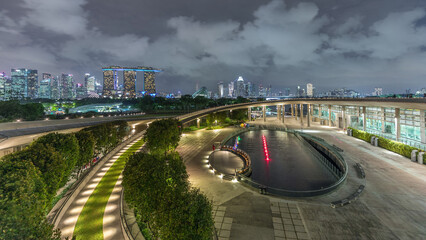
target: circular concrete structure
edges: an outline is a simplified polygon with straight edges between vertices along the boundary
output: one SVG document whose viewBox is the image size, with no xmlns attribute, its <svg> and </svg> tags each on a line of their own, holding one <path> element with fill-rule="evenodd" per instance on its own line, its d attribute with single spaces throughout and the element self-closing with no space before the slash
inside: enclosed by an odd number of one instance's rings
<svg viewBox="0 0 426 240">
<path fill-rule="evenodd" d="M 254 130 L 241 133 L 227 141 L 225 145 L 235 146 L 235 142 L 239 136 L 238 147 L 247 153 L 251 159 L 251 166 L 252 170 L 251 181 L 272 189 L 279 189 L 291 192 L 303 192 L 316 191 L 330 187 L 339 180 L 331 171 L 318 160 L 316 155 L 302 141 L 297 138 L 295 134 L 283 131 L 267 130 Z"/>
</svg>

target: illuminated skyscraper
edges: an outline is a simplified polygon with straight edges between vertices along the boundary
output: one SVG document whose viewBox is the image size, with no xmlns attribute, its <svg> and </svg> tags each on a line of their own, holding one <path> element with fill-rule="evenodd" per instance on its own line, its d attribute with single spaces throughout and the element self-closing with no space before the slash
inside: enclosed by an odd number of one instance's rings
<svg viewBox="0 0 426 240">
<path fill-rule="evenodd" d="M 228 86 L 228 97 L 233 97 L 234 95 L 234 83 L 233 81 L 229 83 Z"/>
<path fill-rule="evenodd" d="M 125 70 L 123 74 L 124 74 L 124 80 L 123 84 L 124 86 L 123 97 L 134 98 L 136 95 L 136 71 L 126 70 Z"/>
<path fill-rule="evenodd" d="M 239 78 L 237 80 L 237 97 L 240 96 L 242 97 L 246 95 L 245 94 L 244 79 L 241 77 L 243 76 L 239 76 Z"/>
<path fill-rule="evenodd" d="M 40 81 L 39 88 L 39 94 L 38 92 L 39 98 L 46 99 L 50 99 L 51 97 L 51 78 L 52 78 L 50 73 L 43 73 L 42 76 L 42 80 Z"/>
<path fill-rule="evenodd" d="M 87 96 L 87 89 L 83 84 L 77 83 L 76 86 L 76 98 L 80 99 L 88 97 Z"/>
<path fill-rule="evenodd" d="M 10 98 L 15 99 L 20 99 L 29 97 L 34 98 L 38 97 L 37 96 L 37 87 L 38 79 L 37 70 L 25 69 L 11 69 L 11 81 Z"/>
<path fill-rule="evenodd" d="M 156 93 L 155 78 L 155 73 L 156 72 L 152 71 L 153 70 L 155 69 L 151 67 L 146 67 L 148 68 L 142 68 L 146 70 L 151 70 L 151 71 L 145 71 L 144 74 L 144 91 L 148 94 L 154 94 Z"/>
<path fill-rule="evenodd" d="M 86 73 L 85 76 L 84 86 L 86 87 L 88 93 L 89 92 L 95 92 L 95 77 L 90 75 L 90 73 Z"/>
<path fill-rule="evenodd" d="M 31 100 L 32 99 L 38 98 L 38 71 L 29 69 L 28 72 L 28 96 Z"/>
<path fill-rule="evenodd" d="M 218 98 L 223 98 L 224 96 L 224 87 L 223 82 L 219 82 L 218 85 Z"/>
<path fill-rule="evenodd" d="M 51 78 L 51 99 L 60 99 L 61 95 L 60 81 L 59 76 L 56 76 Z"/>
<path fill-rule="evenodd" d="M 308 83 L 307 86 L 307 96 L 309 97 L 313 97 L 314 93 L 314 89 L 312 84 L 310 83 Z"/>
<path fill-rule="evenodd" d="M 73 75 L 71 74 L 62 74 L 61 77 L 61 98 L 64 99 L 71 99 L 74 97 L 74 93 L 73 86 L 74 85 L 73 80 Z"/>
<path fill-rule="evenodd" d="M 6 81 L 6 77 L 5 73 L 0 73 L 0 101 L 2 101 L 6 100 L 5 97 L 5 89 Z"/>
</svg>

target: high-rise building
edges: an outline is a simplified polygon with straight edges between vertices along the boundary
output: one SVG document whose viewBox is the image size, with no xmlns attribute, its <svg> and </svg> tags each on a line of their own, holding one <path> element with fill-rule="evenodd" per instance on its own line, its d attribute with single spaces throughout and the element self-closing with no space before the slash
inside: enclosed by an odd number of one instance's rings
<svg viewBox="0 0 426 240">
<path fill-rule="evenodd" d="M 61 89 L 61 98 L 64 99 L 70 99 L 74 98 L 74 88 L 73 75 L 71 74 L 62 74 L 61 77 L 61 85 L 60 83 Z"/>
<path fill-rule="evenodd" d="M 136 97 L 136 71 L 126 70 L 124 72 L 124 86 L 123 97 L 133 98 Z"/>
<path fill-rule="evenodd" d="M 60 79 L 59 76 L 56 76 L 51 78 L 51 99 L 60 99 L 61 97 Z"/>
<path fill-rule="evenodd" d="M 148 94 L 154 94 L 156 93 L 155 78 L 155 69 L 151 67 L 146 67 L 148 68 L 142 68 L 149 71 L 144 71 L 144 91 Z"/>
<path fill-rule="evenodd" d="M 37 98 L 37 93 L 38 77 L 37 70 L 27 69 L 11 69 L 11 81 L 10 98 L 15 99 L 21 99 L 29 97 L 32 98 Z"/>
<path fill-rule="evenodd" d="M 76 97 L 79 99 L 86 98 L 87 96 L 87 89 L 83 84 L 77 83 L 76 86 L 75 91 L 76 89 Z"/>
<path fill-rule="evenodd" d="M 98 95 L 102 95 L 103 91 L 103 88 L 101 84 L 97 81 L 95 81 L 95 91 Z"/>
<path fill-rule="evenodd" d="M 105 97 L 111 97 L 115 95 L 116 93 L 117 87 L 118 85 L 117 70 L 114 69 L 120 69 L 120 67 L 118 66 L 112 66 L 107 69 L 103 69 L 103 90 L 102 95 Z"/>
<path fill-rule="evenodd" d="M 28 72 L 28 96 L 30 99 L 34 99 L 38 98 L 38 71 L 36 70 L 29 69 Z"/>
<path fill-rule="evenodd" d="M 266 97 L 266 89 L 262 87 L 264 86 L 261 84 L 259 85 L 259 89 L 258 96 L 261 97 Z"/>
<path fill-rule="evenodd" d="M 237 80 L 237 97 L 239 96 L 244 97 L 245 95 L 244 78 L 243 80 L 242 76 L 239 76 Z"/>
<path fill-rule="evenodd" d="M 290 94 L 290 88 L 285 88 L 284 91 L 284 96 L 289 96 Z"/>
<path fill-rule="evenodd" d="M 4 72 L 2 73 L 0 73 L 0 101 L 2 101 L 6 100 L 5 97 L 5 91 L 6 79 L 7 81 L 6 76 Z"/>
<path fill-rule="evenodd" d="M 95 77 L 90 75 L 90 73 L 86 73 L 85 76 L 84 86 L 86 87 L 88 93 L 91 92 L 95 92 Z"/>
<path fill-rule="evenodd" d="M 228 86 L 228 97 L 232 98 L 234 95 L 234 83 L 233 81 L 229 83 Z"/>
<path fill-rule="evenodd" d="M 223 82 L 219 82 L 218 85 L 218 98 L 223 98 L 224 96 L 224 87 Z"/>
<path fill-rule="evenodd" d="M 40 80 L 39 88 L 39 92 L 38 94 L 39 98 L 46 99 L 50 99 L 51 97 L 51 80 L 52 78 L 50 73 L 43 73 L 42 76 L 42 80 Z"/>
<path fill-rule="evenodd" d="M 313 97 L 314 95 L 314 89 L 312 84 L 310 83 L 308 83 L 307 86 L 307 96 L 309 97 Z"/>
</svg>

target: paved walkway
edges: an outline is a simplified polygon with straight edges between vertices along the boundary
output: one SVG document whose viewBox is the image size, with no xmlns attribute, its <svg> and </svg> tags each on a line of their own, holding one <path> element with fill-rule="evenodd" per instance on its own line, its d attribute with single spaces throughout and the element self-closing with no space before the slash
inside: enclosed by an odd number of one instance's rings
<svg viewBox="0 0 426 240">
<path fill-rule="evenodd" d="M 235 175 L 235 171 L 241 170 L 244 166 L 244 162 L 243 161 L 240 157 L 235 154 L 228 151 L 214 151 L 210 156 L 210 160 L 209 158 L 210 163 L 214 169 L 221 173 L 229 175 Z"/>
<path fill-rule="evenodd" d="M 111 158 L 105 161 L 99 169 L 93 176 L 82 190 L 78 194 L 78 195 L 67 210 L 58 224 L 57 227 L 61 229 L 62 235 L 63 238 L 72 237 L 74 233 L 77 221 L 87 201 L 104 176 L 119 157 L 141 138 L 138 138 L 127 145 Z M 100 224 L 103 229 L 103 238 L 114 240 L 124 239 L 120 221 L 120 201 L 119 203 L 121 188 L 121 174 L 114 187 L 106 205 L 103 220 Z M 79 239 L 78 235 L 76 239 Z"/>
<path fill-rule="evenodd" d="M 222 180 L 208 170 L 205 161 L 211 152 L 211 144 L 220 141 L 235 129 L 210 130 L 202 130 L 185 134 L 182 138 L 178 150 L 186 163 L 191 182 L 194 186 L 198 187 L 213 201 L 216 227 L 218 231 L 219 239 L 400 239 L 423 239 L 426 234 L 426 227 L 424 223 L 426 218 L 426 167 L 412 162 L 407 158 L 373 146 L 363 141 L 345 135 L 335 129 L 321 126 L 314 122 L 307 132 L 320 137 L 344 150 L 343 155 L 348 163 L 349 169 L 348 178 L 344 185 L 334 192 L 323 196 L 301 199 L 276 197 L 261 195 L 254 189 L 248 188 L 240 184 Z M 330 202 L 342 199 L 353 193 L 361 183 L 367 187 L 356 202 L 343 207 L 334 209 L 330 208 Z M 361 163 L 366 173 L 366 179 L 359 179 L 357 173 L 353 166 L 356 162 Z M 286 125 L 291 128 L 301 129 L 299 123 L 292 119 L 286 117 Z M 268 118 L 267 124 L 282 124 L 274 119 Z M 255 123 L 264 124 L 260 120 Z"/>
</svg>

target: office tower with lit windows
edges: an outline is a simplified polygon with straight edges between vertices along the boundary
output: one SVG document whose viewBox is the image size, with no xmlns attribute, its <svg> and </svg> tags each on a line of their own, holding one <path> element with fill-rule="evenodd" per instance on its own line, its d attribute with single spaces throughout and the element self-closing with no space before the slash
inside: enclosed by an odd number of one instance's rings
<svg viewBox="0 0 426 240">
<path fill-rule="evenodd" d="M 234 95 L 234 83 L 233 81 L 229 83 L 228 86 L 228 97 L 231 97 L 231 99 Z"/>
<path fill-rule="evenodd" d="M 37 90 L 38 80 L 37 70 L 27 69 L 21 68 L 23 69 L 11 69 L 11 81 L 10 98 L 13 99 L 21 99 L 29 97 L 34 98 L 38 97 L 37 96 L 37 92 L 33 92 Z"/>
<path fill-rule="evenodd" d="M 114 69 L 118 69 L 121 67 L 116 66 L 112 66 L 107 69 L 103 69 L 103 88 L 102 95 L 105 97 L 111 97 L 115 95 L 117 88 L 118 83 L 116 70 Z"/>
<path fill-rule="evenodd" d="M 310 83 L 308 83 L 307 86 L 307 96 L 309 97 L 313 97 L 314 95 L 314 88 L 312 84 Z"/>
<path fill-rule="evenodd" d="M 2 101 L 6 100 L 5 95 L 6 95 L 5 90 L 6 81 L 7 79 L 5 73 L 3 72 L 4 73 L 0 73 L 0 101 Z"/>
<path fill-rule="evenodd" d="M 51 78 L 51 99 L 60 99 L 61 95 L 59 94 L 61 93 L 60 88 L 60 80 L 59 76 L 55 76 Z"/>
<path fill-rule="evenodd" d="M 27 83 L 28 89 L 28 98 L 33 99 L 39 98 L 38 97 L 38 71 L 36 70 L 29 69 L 28 72 L 28 85 Z"/>
<path fill-rule="evenodd" d="M 76 98 L 78 99 L 82 99 L 87 97 L 87 89 L 83 84 L 77 83 L 76 86 L 75 91 L 76 89 Z"/>
<path fill-rule="evenodd" d="M 85 76 L 84 82 L 84 86 L 86 87 L 88 93 L 93 92 L 95 92 L 95 77 L 90 75 L 90 73 L 86 73 Z"/>
<path fill-rule="evenodd" d="M 244 79 L 241 77 L 243 76 L 239 76 L 237 80 L 237 97 L 244 97 L 245 95 Z"/>
<path fill-rule="evenodd" d="M 136 71 L 128 70 L 124 70 L 126 71 L 123 71 L 124 76 L 123 85 L 123 97 L 130 98 L 134 98 L 136 95 Z"/>
<path fill-rule="evenodd" d="M 74 89 L 73 85 L 74 85 L 73 79 L 73 75 L 71 74 L 62 74 L 61 77 L 61 84 L 60 82 L 61 90 L 61 98 L 64 99 L 72 99 L 74 96 Z"/>
<path fill-rule="evenodd" d="M 50 73 L 44 73 L 42 74 L 42 78 L 40 81 L 39 88 L 39 92 L 38 94 L 39 98 L 44 99 L 50 99 L 51 97 L 51 81 L 52 77 Z"/>
<path fill-rule="evenodd" d="M 156 93 L 155 78 L 155 73 L 154 71 L 155 69 L 151 67 L 144 67 L 146 68 L 141 68 L 145 70 L 144 73 L 144 89 L 145 93 L 150 94 L 154 94 Z"/>
<path fill-rule="evenodd" d="M 223 82 L 219 82 L 218 85 L 218 98 L 223 98 L 224 96 L 224 87 Z"/>
</svg>

